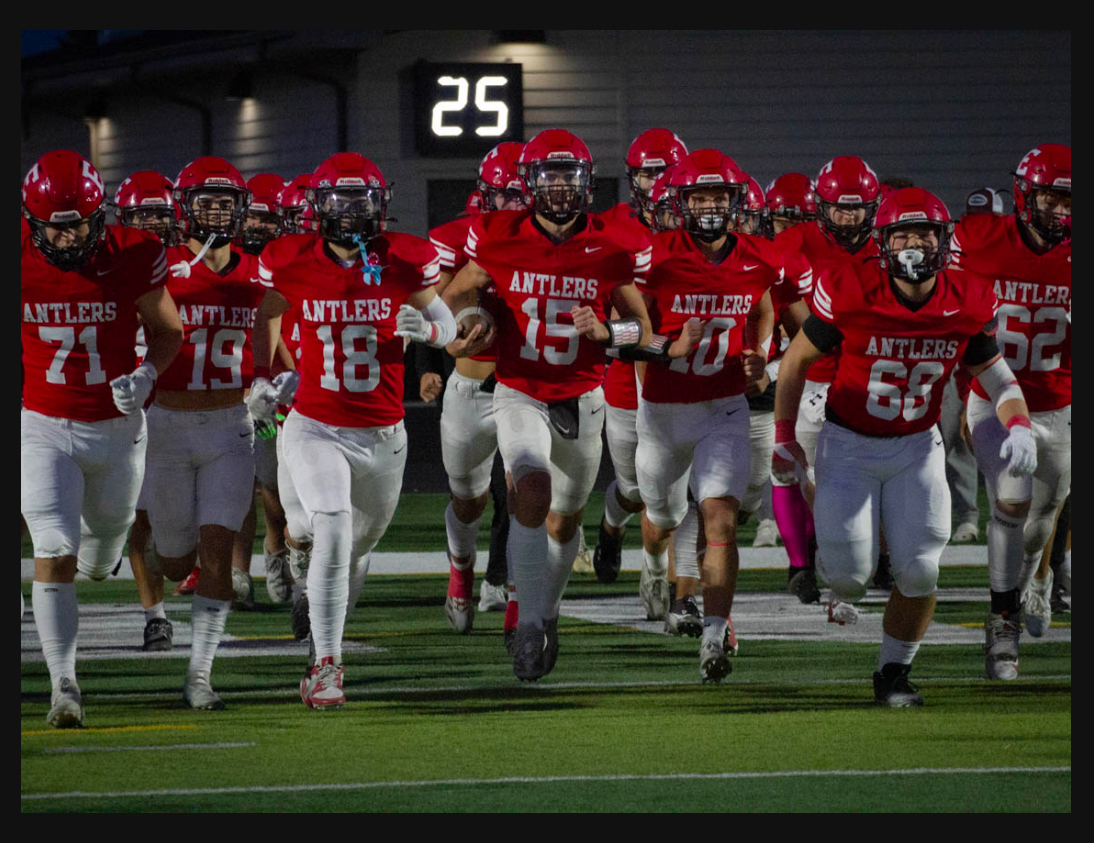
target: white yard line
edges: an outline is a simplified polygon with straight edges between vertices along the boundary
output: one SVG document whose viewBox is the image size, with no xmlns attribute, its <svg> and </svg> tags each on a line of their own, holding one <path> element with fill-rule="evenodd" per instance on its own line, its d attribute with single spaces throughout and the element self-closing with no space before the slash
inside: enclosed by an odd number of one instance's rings
<svg viewBox="0 0 1094 843">
<path fill-rule="evenodd" d="M 186 750 L 210 750 L 244 748 L 256 746 L 255 742 L 222 742 L 220 743 L 204 743 L 172 744 L 140 746 L 98 746 L 76 747 L 50 747 L 43 750 L 43 754 L 63 754 L 109 752 L 171 751 Z"/>
<path fill-rule="evenodd" d="M 463 786 L 495 786 L 509 784 L 525 784 L 639 781 L 775 779 L 780 778 L 813 778 L 1004 774 L 1008 775 L 1070 773 L 1071 766 L 1052 767 L 925 768 L 870 770 L 804 770 L 792 771 L 652 774 L 648 775 L 620 774 L 530 777 L 505 777 L 486 779 L 451 779 L 412 781 L 386 781 L 334 784 L 321 784 L 149 790 L 145 791 L 93 792 L 77 791 L 20 795 L 23 801 L 81 798 L 130 798 L 172 796 L 201 796 L 235 794 L 289 793 Z"/>
</svg>

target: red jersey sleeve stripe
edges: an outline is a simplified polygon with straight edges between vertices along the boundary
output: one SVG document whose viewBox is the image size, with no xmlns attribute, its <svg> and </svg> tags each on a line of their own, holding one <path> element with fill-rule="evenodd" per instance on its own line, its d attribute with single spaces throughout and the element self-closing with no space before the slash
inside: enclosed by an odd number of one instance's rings
<svg viewBox="0 0 1094 843">
<path fill-rule="evenodd" d="M 438 283 L 440 276 L 440 261 L 436 260 L 423 267 L 423 286 L 427 286 Z"/>
<path fill-rule="evenodd" d="M 813 302 L 815 311 L 820 315 L 830 320 L 834 321 L 834 317 L 831 304 L 831 299 L 824 289 L 822 283 L 818 283 L 814 289 L 814 295 Z"/>
</svg>

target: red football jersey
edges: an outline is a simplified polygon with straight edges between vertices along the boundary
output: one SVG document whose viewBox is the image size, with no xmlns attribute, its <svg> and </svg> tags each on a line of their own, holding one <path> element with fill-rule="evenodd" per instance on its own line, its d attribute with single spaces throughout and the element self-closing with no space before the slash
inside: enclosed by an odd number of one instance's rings
<svg viewBox="0 0 1094 843">
<path fill-rule="evenodd" d="M 887 273 L 875 261 L 853 268 L 848 265 L 825 276 L 815 287 L 814 307 L 817 317 L 839 328 L 843 335 L 835 377 L 827 395 L 827 407 L 852 429 L 873 436 L 899 436 L 913 434 L 931 428 L 939 419 L 945 383 L 964 354 L 969 339 L 982 331 L 994 318 L 997 302 L 988 280 L 968 273 L 945 271 L 938 275 L 933 296 L 918 310 L 912 311 L 897 298 Z"/>
<path fill-rule="evenodd" d="M 612 358 L 607 369 L 604 384 L 605 402 L 616 409 L 636 410 L 638 406 L 638 392 L 634 362 Z M 607 211 L 597 214 L 600 218 L 611 224 L 631 229 L 636 235 L 644 235 L 651 239 L 653 235 L 628 203 L 618 203 Z"/>
<path fill-rule="evenodd" d="M 711 400 L 743 393 L 746 384 L 741 355 L 747 317 L 769 288 L 781 283 L 784 273 L 781 255 L 770 242 L 760 237 L 737 233 L 734 247 L 720 264 L 712 265 L 688 233 L 678 229 L 653 236 L 654 250 L 646 292 L 653 298 L 649 310 L 655 332 L 676 339 L 688 319 L 697 318 L 706 324 L 703 336 L 696 348 L 686 357 L 673 360 L 669 365 L 651 364 L 647 367 L 642 389 L 643 399 L 656 403 L 691 403 Z"/>
<path fill-rule="evenodd" d="M 122 416 L 115 406 L 109 381 L 136 369 L 137 299 L 164 283 L 169 272 L 162 244 L 150 232 L 107 225 L 104 241 L 91 259 L 77 271 L 61 271 L 44 259 L 29 236 L 21 239 L 21 332 L 24 408 L 45 414 L 89 423 Z"/>
<path fill-rule="evenodd" d="M 847 265 L 857 266 L 879 255 L 878 247 L 871 237 L 854 255 L 840 246 L 826 235 L 819 221 L 811 221 L 796 225 L 777 235 L 774 242 L 787 254 L 800 253 L 812 268 L 812 285 L 814 289 L 820 280 L 830 277 L 840 267 Z M 809 370 L 806 379 L 820 383 L 830 383 L 835 373 L 839 350 L 817 361 Z M 811 292 L 802 296 L 809 303 L 811 311 L 816 313 L 813 296 Z M 825 285 L 831 290 L 832 283 Z"/>
<path fill-rule="evenodd" d="M 1043 255 L 1036 254 L 1021 240 L 1015 217 L 978 214 L 965 217 L 956 228 L 953 238 L 954 265 L 990 279 L 999 301 L 997 341 L 1004 359 L 1016 375 L 1031 413 L 1051 411 L 1071 405 L 1071 242 L 1058 245 Z M 974 382 L 973 389 L 982 397 L 987 397 L 979 382 Z"/>
<path fill-rule="evenodd" d="M 234 265 L 225 276 L 214 272 L 201 261 L 191 265 L 189 277 L 168 277 L 167 286 L 178 308 L 183 327 L 183 341 L 180 351 L 166 371 L 157 379 L 157 389 L 164 391 L 198 391 L 249 388 L 253 380 L 253 355 L 251 339 L 257 307 L 266 289 L 258 281 L 258 260 L 256 256 L 232 250 Z M 190 263 L 196 255 L 186 246 L 180 245 L 167 249 L 168 264 Z"/>
<path fill-rule="evenodd" d="M 456 274 L 468 263 L 468 258 L 464 250 L 468 232 L 477 215 L 466 215 L 430 230 L 430 240 L 439 254 L 441 271 Z M 496 318 L 497 312 L 496 291 L 492 285 L 481 291 L 479 306 Z M 495 342 L 480 354 L 472 355 L 470 359 L 485 362 L 496 362 L 496 344 Z"/>
<path fill-rule="evenodd" d="M 503 307 L 498 308 L 497 380 L 542 402 L 554 402 L 576 397 L 603 385 L 605 365 L 605 345 L 578 336 L 570 311 L 575 306 L 591 306 L 600 320 L 607 320 L 611 307 L 611 295 L 616 286 L 633 282 L 642 285 L 651 260 L 648 238 L 607 222 L 595 215 L 587 215 L 583 229 L 558 245 L 535 226 L 533 211 L 497 211 L 477 217 L 469 232 L 466 253 L 491 276 Z"/>
<path fill-rule="evenodd" d="M 429 242 L 407 234 L 389 232 L 370 241 L 370 262 L 383 267 L 379 283 L 365 284 L 361 260 L 346 268 L 334 259 L 318 234 L 289 235 L 275 240 L 264 249 L 259 262 L 260 280 L 284 296 L 297 313 L 300 332 L 299 370 L 301 379 L 293 409 L 324 424 L 351 427 L 375 427 L 395 424 L 403 418 L 404 339 L 395 335 L 398 308 L 414 293 L 438 282 L 440 269 L 436 250 Z"/>
</svg>

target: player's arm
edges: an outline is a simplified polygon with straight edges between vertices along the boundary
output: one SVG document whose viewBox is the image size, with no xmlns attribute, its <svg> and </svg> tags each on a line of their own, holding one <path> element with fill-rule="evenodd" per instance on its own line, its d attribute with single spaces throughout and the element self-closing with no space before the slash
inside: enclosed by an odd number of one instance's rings
<svg viewBox="0 0 1094 843">
<path fill-rule="evenodd" d="M 453 314 L 460 315 L 466 311 L 477 312 L 479 301 L 479 291 L 491 283 L 491 276 L 471 259 L 455 276 L 443 291 L 441 297 Z M 495 331 L 493 327 L 488 328 L 480 321 L 463 337 L 458 337 L 445 348 L 451 356 L 455 358 L 470 356 L 481 352 L 493 342 Z"/>
<path fill-rule="evenodd" d="M 810 366 L 842 342 L 843 336 L 839 329 L 814 315 L 807 319 L 802 329 L 792 341 L 781 361 L 776 391 L 774 416 L 776 432 L 775 436 L 776 444 L 772 460 L 772 471 L 779 478 L 793 478 L 795 461 L 808 470 L 808 461 L 796 437 L 794 430 L 807 373 Z"/>
<path fill-rule="evenodd" d="M 165 286 L 160 286 L 138 298 L 136 302 L 139 316 L 146 326 L 146 335 L 148 339 L 148 349 L 144 363 L 149 363 L 155 368 L 157 376 L 165 371 L 174 359 L 182 345 L 183 328 L 177 307 Z"/>
<path fill-rule="evenodd" d="M 280 398 L 280 386 L 271 382 L 271 368 L 274 352 L 281 340 L 281 316 L 291 308 L 288 300 L 274 289 L 268 289 L 259 304 L 252 334 L 252 343 L 254 367 L 254 379 L 247 400 L 247 406 L 252 416 L 259 421 L 268 421 L 274 418 Z"/>
<path fill-rule="evenodd" d="M 961 361 L 971 376 L 975 377 L 993 402 L 998 419 L 1009 432 L 1000 450 L 1000 457 L 1008 461 L 1011 476 L 1027 476 L 1036 470 L 1036 443 L 1032 433 L 1028 407 L 1016 378 L 1001 356 L 992 331 L 984 331 L 972 338 Z"/>
<path fill-rule="evenodd" d="M 401 305 L 397 314 L 395 335 L 403 337 L 410 341 L 424 343 L 435 348 L 443 348 L 455 339 L 457 331 L 456 323 L 451 311 L 442 297 L 438 296 L 433 286 L 429 286 L 415 292 L 409 296 L 406 304 Z"/>
<path fill-rule="evenodd" d="M 801 327 L 811 314 L 809 307 L 805 300 L 800 299 L 782 309 L 780 321 L 789 338 L 793 339 L 799 331 Z"/>
<path fill-rule="evenodd" d="M 747 383 L 753 384 L 759 381 L 764 375 L 772 335 L 774 328 L 774 312 L 769 289 L 748 314 L 744 330 L 744 347 L 742 354 Z"/>
<path fill-rule="evenodd" d="M 144 360 L 133 372 L 118 377 L 110 381 L 114 403 L 121 413 L 128 415 L 140 412 L 149 396 L 158 376 L 169 367 L 182 345 L 183 329 L 177 307 L 165 286 L 159 286 L 135 300 L 139 316 L 146 326 L 147 352 Z"/>
</svg>

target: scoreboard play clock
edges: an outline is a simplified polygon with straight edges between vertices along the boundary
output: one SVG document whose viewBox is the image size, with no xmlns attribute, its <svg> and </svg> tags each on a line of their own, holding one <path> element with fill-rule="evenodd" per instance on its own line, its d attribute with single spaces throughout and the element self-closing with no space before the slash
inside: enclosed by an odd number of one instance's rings
<svg viewBox="0 0 1094 843">
<path fill-rule="evenodd" d="M 483 155 L 497 144 L 506 141 L 523 141 L 522 65 L 513 63 L 435 63 L 419 62 L 414 69 L 415 147 L 419 154 L 428 157 L 474 157 Z"/>
</svg>

